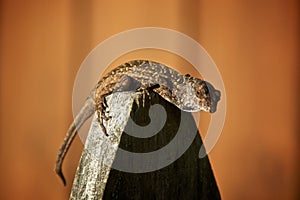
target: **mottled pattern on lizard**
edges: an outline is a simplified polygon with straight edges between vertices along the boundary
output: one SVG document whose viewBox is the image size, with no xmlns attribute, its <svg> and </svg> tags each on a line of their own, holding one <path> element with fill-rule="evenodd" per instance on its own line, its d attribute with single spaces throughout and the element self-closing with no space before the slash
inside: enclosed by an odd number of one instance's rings
<svg viewBox="0 0 300 200">
<path fill-rule="evenodd" d="M 162 97 L 182 110 L 189 112 L 197 112 L 201 110 L 212 113 L 216 111 L 217 104 L 220 99 L 220 91 L 216 90 L 211 84 L 203 80 L 186 75 L 182 75 L 176 71 L 162 64 L 156 62 L 145 60 L 135 60 L 126 63 L 112 70 L 97 83 L 96 87 L 92 90 L 83 107 L 75 118 L 68 131 L 63 144 L 60 149 L 56 163 L 56 172 L 62 179 L 65 185 L 66 182 L 61 170 L 62 166 L 63 160 L 77 132 L 85 121 L 94 113 L 97 112 L 98 116 L 98 121 L 104 133 L 107 134 L 103 121 L 111 119 L 106 111 L 107 106 L 106 101 L 106 96 L 110 95 L 111 93 L 125 91 L 142 91 L 145 102 L 145 93 L 147 93 L 148 87 L 152 89 Z"/>
</svg>

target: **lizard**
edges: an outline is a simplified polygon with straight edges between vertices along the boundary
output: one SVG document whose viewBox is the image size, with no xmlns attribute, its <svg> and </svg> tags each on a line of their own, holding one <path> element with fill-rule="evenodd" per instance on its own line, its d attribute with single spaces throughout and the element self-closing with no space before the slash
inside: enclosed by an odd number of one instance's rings
<svg viewBox="0 0 300 200">
<path fill-rule="evenodd" d="M 75 117 L 67 132 L 57 157 L 55 171 L 62 180 L 64 185 L 66 185 L 66 181 L 62 172 L 62 164 L 68 150 L 77 132 L 87 119 L 93 115 L 96 111 L 98 122 L 104 133 L 107 135 L 103 121 L 106 121 L 110 119 L 106 110 L 107 108 L 106 97 L 114 92 L 131 91 L 140 91 L 143 95 L 143 106 L 144 104 L 146 94 L 150 98 L 148 90 L 150 89 L 157 93 L 166 100 L 173 104 L 180 109 L 187 112 L 197 112 L 202 110 L 206 112 L 213 113 L 216 111 L 217 105 L 221 95 L 220 91 L 215 89 L 212 84 L 201 79 L 190 76 L 189 74 L 183 75 L 175 70 L 155 61 L 145 60 L 134 60 L 125 63 L 114 69 L 105 75 L 96 85 L 92 90 L 87 98 L 78 114 Z"/>
</svg>

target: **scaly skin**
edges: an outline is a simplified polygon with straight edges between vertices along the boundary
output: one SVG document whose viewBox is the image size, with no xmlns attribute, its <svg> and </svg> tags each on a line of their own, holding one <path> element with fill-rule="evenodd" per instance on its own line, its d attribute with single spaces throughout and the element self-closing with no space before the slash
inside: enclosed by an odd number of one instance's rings
<svg viewBox="0 0 300 200">
<path fill-rule="evenodd" d="M 145 101 L 145 93 L 148 93 L 147 89 L 150 88 L 162 97 L 182 110 L 189 112 L 197 112 L 201 110 L 212 113 L 216 111 L 217 104 L 220 99 L 220 91 L 216 90 L 210 83 L 200 79 L 191 77 L 190 75 L 182 75 L 176 71 L 162 64 L 156 62 L 145 60 L 136 60 L 125 63 L 111 71 L 98 82 L 96 86 L 91 92 L 77 116 L 75 118 L 68 131 L 58 154 L 55 171 L 60 176 L 65 186 L 66 182 L 62 172 L 62 164 L 66 154 L 77 132 L 86 120 L 96 112 L 98 115 L 98 121 L 104 133 L 107 135 L 106 130 L 102 121 L 111 119 L 106 111 L 107 106 L 105 97 L 115 92 L 128 91 L 142 91 L 144 95 L 143 101 Z"/>
</svg>

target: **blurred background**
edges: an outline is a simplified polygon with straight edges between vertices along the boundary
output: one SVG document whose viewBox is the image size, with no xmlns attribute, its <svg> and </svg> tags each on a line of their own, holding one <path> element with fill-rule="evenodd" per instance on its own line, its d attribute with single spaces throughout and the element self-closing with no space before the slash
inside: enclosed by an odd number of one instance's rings
<svg viewBox="0 0 300 200">
<path fill-rule="evenodd" d="M 299 14 L 299 0 L 230 0 L 226 1 L 192 0 L 167 0 L 89 1 L 60 1 L 30 0 L 26 1 L 8 0 L 0 0 L 0 181 L 0 199 L 68 199 L 71 185 L 83 146 L 79 138 L 76 139 L 65 161 L 64 170 L 69 184 L 65 188 L 53 171 L 56 155 L 68 127 L 72 120 L 72 90 L 75 77 L 81 63 L 90 51 L 99 43 L 117 33 L 134 28 L 152 26 L 174 29 L 183 33 L 198 41 L 209 53 L 216 63 L 223 77 L 227 94 L 227 116 L 223 132 L 216 146 L 209 155 L 218 185 L 223 199 L 237 200 L 242 199 L 300 199 L 300 154 L 299 96 L 300 86 L 299 37 L 300 33 Z M 116 63 L 120 63 L 131 58 L 150 58 L 185 68 L 185 62 L 175 56 L 159 52 L 136 52 L 119 59 Z"/>
</svg>

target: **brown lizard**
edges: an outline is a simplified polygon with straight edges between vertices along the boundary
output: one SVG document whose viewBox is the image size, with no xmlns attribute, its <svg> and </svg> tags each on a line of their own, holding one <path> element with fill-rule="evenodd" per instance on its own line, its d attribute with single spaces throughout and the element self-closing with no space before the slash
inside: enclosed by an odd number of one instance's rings
<svg viewBox="0 0 300 200">
<path fill-rule="evenodd" d="M 162 97 L 182 110 L 189 112 L 197 112 L 201 110 L 212 113 L 216 111 L 217 104 L 220 99 L 220 91 L 216 90 L 211 84 L 201 79 L 192 77 L 189 75 L 182 75 L 173 69 L 159 63 L 147 60 L 135 60 L 126 63 L 112 70 L 98 82 L 96 86 L 90 93 L 79 113 L 76 116 L 68 130 L 63 143 L 59 151 L 57 158 L 55 171 L 60 177 L 65 185 L 67 184 L 62 172 L 62 164 L 66 154 L 77 132 L 86 120 L 97 111 L 99 125 L 107 136 L 106 130 L 102 121 L 111 119 L 106 111 L 107 106 L 105 97 L 115 92 L 128 91 L 143 91 L 143 105 L 145 100 L 145 94 L 149 94 L 148 89 L 150 88 Z"/>
</svg>

